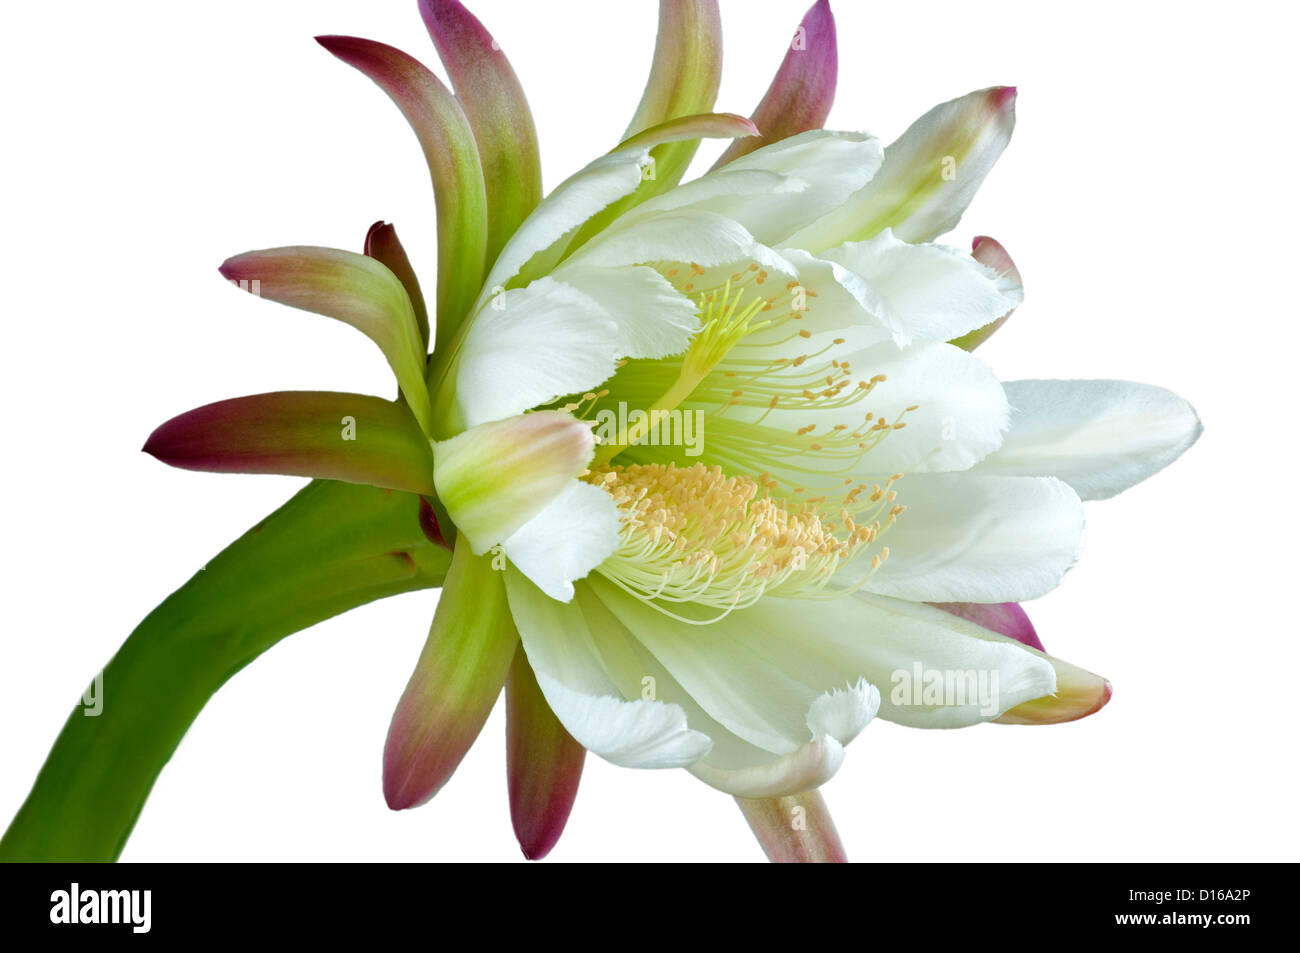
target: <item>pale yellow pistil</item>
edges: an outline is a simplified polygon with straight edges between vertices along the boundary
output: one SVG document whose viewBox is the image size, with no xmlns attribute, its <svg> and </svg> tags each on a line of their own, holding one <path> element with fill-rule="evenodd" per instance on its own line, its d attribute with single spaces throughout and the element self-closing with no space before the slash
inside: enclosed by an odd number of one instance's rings
<svg viewBox="0 0 1300 953">
<path fill-rule="evenodd" d="M 700 329 L 693 337 L 688 351 L 681 360 L 680 369 L 675 380 L 651 406 L 650 411 L 638 424 L 629 430 L 626 443 L 605 445 L 598 449 L 593 462 L 594 466 L 606 464 L 628 447 L 643 439 L 657 415 L 672 411 L 688 398 L 741 339 L 765 326 L 766 322 L 753 320 L 767 302 L 761 297 L 752 299 L 742 306 L 745 295 L 743 289 L 733 294 L 729 280 L 724 287 L 701 300 Z"/>
<path fill-rule="evenodd" d="M 816 294 L 794 282 L 766 297 L 761 287 L 768 274 L 755 264 L 704 290 L 693 283 L 707 271 L 691 263 L 689 281 L 680 289 L 699 293 L 699 328 L 683 356 L 636 363 L 621 379 L 624 390 L 630 384 L 644 410 L 620 441 L 599 446 L 592 466 L 607 466 L 630 447 L 639 444 L 655 423 L 687 402 L 708 408 L 710 452 L 715 461 L 752 473 L 759 467 L 782 473 L 794 492 L 804 492 L 791 478 L 800 473 L 807 483 L 824 485 L 858 468 L 862 457 L 893 431 L 907 426 L 902 417 L 917 408 L 910 407 L 889 421 L 871 413 L 847 422 L 776 429 L 766 423 L 772 412 L 807 412 L 824 421 L 828 411 L 847 410 L 866 401 L 886 375 L 858 379 L 848 361 L 826 355 L 847 342 L 840 337 L 812 351 L 779 357 L 744 356 L 753 348 L 775 349 L 813 336 L 806 328 L 758 345 L 753 343 L 780 326 L 802 322 L 804 315 L 793 299 L 796 291 L 806 299 Z M 609 389 L 572 399 L 562 408 L 584 416 L 595 411 Z M 665 276 L 681 278 L 679 265 L 664 270 Z M 744 410 L 736 417 L 737 408 L 756 408 L 758 416 Z"/>
</svg>

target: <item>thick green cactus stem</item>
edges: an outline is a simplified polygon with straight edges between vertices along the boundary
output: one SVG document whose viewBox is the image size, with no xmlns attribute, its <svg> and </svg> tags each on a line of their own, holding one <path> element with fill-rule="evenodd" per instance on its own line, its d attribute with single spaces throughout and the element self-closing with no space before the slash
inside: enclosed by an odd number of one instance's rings
<svg viewBox="0 0 1300 953">
<path fill-rule="evenodd" d="M 428 538 L 418 495 L 337 482 L 315 480 L 274 513 L 238 539 L 160 605 L 133 632 L 103 672 L 101 712 L 90 718 L 80 706 L 68 718 L 27 799 L 0 843 L 0 861 L 111 861 L 119 855 L 157 776 L 206 702 L 228 678 L 284 637 L 344 611 L 390 595 L 441 585 L 451 553 Z"/>
</svg>

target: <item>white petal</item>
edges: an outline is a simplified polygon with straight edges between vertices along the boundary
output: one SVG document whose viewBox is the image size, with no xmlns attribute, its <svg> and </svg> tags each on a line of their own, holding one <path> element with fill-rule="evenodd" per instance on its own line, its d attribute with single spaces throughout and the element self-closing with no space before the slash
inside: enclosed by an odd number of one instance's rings
<svg viewBox="0 0 1300 953">
<path fill-rule="evenodd" d="M 953 228 L 1008 142 L 1014 125 L 1014 89 L 991 87 L 936 106 L 915 122 L 903 135 L 884 150 L 884 163 L 869 183 L 835 209 L 787 239 L 787 244 L 816 252 L 849 239 L 869 237 L 890 226 L 906 241 L 927 241 Z"/>
<path fill-rule="evenodd" d="M 699 326 L 696 303 L 678 291 L 658 272 L 647 266 L 598 267 L 571 266 L 566 264 L 555 272 L 555 277 L 576 288 L 598 303 L 618 326 L 620 357 L 659 358 L 681 353 Z"/>
<path fill-rule="evenodd" d="M 792 753 L 774 759 L 759 749 L 751 749 L 760 756 L 747 766 L 724 766 L 711 754 L 690 767 L 691 773 L 709 785 L 737 797 L 780 797 L 815 789 L 830 779 L 839 768 L 844 758 L 844 748 L 876 714 L 881 704 L 879 690 L 860 679 L 856 685 L 827 692 L 813 701 L 805 719 L 814 739 Z"/>
<path fill-rule="evenodd" d="M 684 208 L 694 208 L 726 214 L 725 210 L 754 201 L 766 196 L 786 194 L 801 194 L 809 184 L 802 179 L 786 173 L 761 169 L 735 170 L 728 167 L 670 189 L 624 213 L 618 220 L 620 226 L 628 225 L 654 215 Z"/>
<path fill-rule="evenodd" d="M 816 789 L 830 780 L 843 762 L 845 752 L 843 746 L 831 736 L 821 736 L 789 754 L 744 768 L 724 768 L 712 763 L 707 757 L 688 767 L 691 774 L 712 787 L 737 797 L 761 798 L 786 796 Z"/>
<path fill-rule="evenodd" d="M 836 337 L 846 338 L 849 347 L 867 346 L 892 337 L 893 333 L 877 316 L 885 311 L 882 299 L 874 298 L 864 282 L 837 263 L 818 258 L 798 249 L 782 249 L 780 254 L 796 271 L 795 278 L 798 303 L 789 313 L 798 315 L 797 323 L 779 323 L 767 330 L 755 331 L 745 342 L 751 356 L 760 344 L 765 348 L 762 356 L 773 360 L 790 357 L 790 335 L 796 331 L 807 331 L 809 335 L 802 346 L 805 351 L 816 351 Z"/>
<path fill-rule="evenodd" d="M 469 329 L 456 362 L 454 421 L 462 428 L 508 417 L 597 385 L 611 376 L 622 353 L 618 325 L 595 300 L 569 285 L 544 276 L 521 289 L 505 290 L 480 312 Z"/>
<path fill-rule="evenodd" d="M 1004 389 L 988 367 L 977 357 L 945 343 L 925 342 L 898 350 L 891 345 L 880 345 L 852 357 L 851 365 L 867 375 L 882 373 L 886 375 L 865 404 L 886 421 L 902 420 L 906 426 L 889 434 L 864 460 L 876 473 L 921 473 L 965 470 L 1000 446 L 1008 423 L 1009 409 Z M 905 412 L 912 405 L 917 410 Z"/>
<path fill-rule="evenodd" d="M 821 360 L 847 361 L 854 380 L 865 380 L 882 373 L 886 377 L 865 398 L 845 407 L 783 406 L 770 412 L 760 408 L 735 408 L 727 417 L 709 421 L 701 461 L 721 463 L 732 471 L 756 477 L 765 471 L 791 485 L 826 491 L 848 479 L 882 482 L 884 477 L 897 472 L 911 473 L 965 470 L 1000 446 L 1010 413 L 1003 388 L 985 364 L 972 354 L 944 343 L 924 342 L 901 348 L 889 340 L 854 352 L 833 346 Z M 855 460 L 856 451 L 808 451 L 791 460 L 755 458 L 751 470 L 745 470 L 746 445 L 753 435 L 728 426 L 729 420 L 754 422 L 766 412 L 761 426 L 784 435 L 815 424 L 809 440 L 832 434 L 835 426 L 845 426 L 848 433 L 867 433 L 876 419 L 905 424 Z M 807 374 L 811 365 L 779 373 Z M 814 339 L 808 342 L 811 351 L 825 346 Z M 863 420 L 867 412 L 874 414 L 871 424 Z"/>
<path fill-rule="evenodd" d="M 706 268 L 741 261 L 754 262 L 785 274 L 794 274 L 794 268 L 780 256 L 757 241 L 751 233 L 736 221 L 709 211 L 690 209 L 680 209 L 648 217 L 622 225 L 618 222 L 592 239 L 569 258 L 572 264 L 611 266 L 665 261 L 692 262 Z"/>
<path fill-rule="evenodd" d="M 981 472 L 1015 475 L 1054 476 L 1070 484 L 1084 500 L 1107 499 L 1167 467 L 1199 438 L 1202 428 L 1195 410 L 1182 398 L 1163 388 L 1132 382 L 1105 380 L 1023 380 L 1004 384 L 1013 409 L 1011 427 L 1001 448 L 978 465 Z"/>
<path fill-rule="evenodd" d="M 1025 702 L 1053 694 L 1057 688 L 1056 670 L 1048 657 L 1017 642 L 928 605 L 861 593 L 849 598 L 844 625 L 867 644 L 872 663 L 867 675 L 881 690 L 879 717 L 911 727 L 932 728 L 958 728 L 989 721 Z M 924 695 L 902 690 L 914 686 L 918 668 L 923 679 L 936 672 L 953 688 L 940 694 L 937 705 L 927 704 Z"/>
<path fill-rule="evenodd" d="M 594 647 L 583 614 L 576 605 L 553 602 L 517 573 L 507 572 L 506 581 L 510 607 L 526 653 L 548 703 L 568 732 L 584 747 L 614 763 L 630 767 L 658 768 L 686 766 L 704 756 L 713 745 L 709 737 L 688 727 L 681 707 L 649 699 L 624 700 L 608 675 Z"/>
<path fill-rule="evenodd" d="M 502 551 L 514 566 L 530 579 L 551 598 L 565 603 L 574 597 L 573 581 L 582 578 L 614 552 L 618 545 L 620 521 L 618 508 L 609 495 L 598 487 L 574 479 L 549 505 L 501 544 Z"/>
<path fill-rule="evenodd" d="M 1084 521 L 1082 504 L 1075 492 L 1061 481 L 1050 478 L 992 476 L 975 473 L 907 474 L 896 486 L 899 502 L 908 508 L 882 538 L 891 555 L 867 583 L 869 591 L 905 599 L 932 602 L 1006 602 L 1033 599 L 1053 589 L 1077 559 Z"/>
<path fill-rule="evenodd" d="M 631 599 L 597 574 L 588 583 L 606 606 L 662 664 L 709 716 L 746 742 L 777 754 L 792 754 L 808 740 L 807 713 L 813 699 L 836 683 L 815 687 L 801 683 L 776 664 L 756 652 L 747 627 L 765 622 L 761 610 L 765 602 L 713 624 L 695 626 L 676 622 L 635 599 Z M 858 675 L 847 672 L 837 680 L 841 685 Z M 785 634 L 793 645 L 796 637 L 793 631 Z"/>
<path fill-rule="evenodd" d="M 608 696 L 594 696 L 578 693 L 539 671 L 537 680 L 547 702 L 566 729 L 583 747 L 616 765 L 638 768 L 667 768 L 687 766 L 699 760 L 712 747 L 709 737 L 688 728 L 685 714 L 680 707 L 642 699 L 628 701 Z"/>
<path fill-rule="evenodd" d="M 504 287 L 535 254 L 545 250 L 562 237 L 613 202 L 636 189 L 642 181 L 642 168 L 648 157 L 648 149 L 632 149 L 607 154 L 595 160 L 556 187 L 523 222 L 503 248 L 485 281 L 483 293 L 474 309 L 480 309 L 496 289 Z"/>
<path fill-rule="evenodd" d="M 834 689 L 815 699 L 807 714 L 806 721 L 814 737 L 829 736 L 844 745 L 850 743 L 879 711 L 881 699 L 876 687 L 867 683 L 865 679 L 859 679 L 857 683 L 844 689 Z"/>
<path fill-rule="evenodd" d="M 661 663 L 621 622 L 605 603 L 636 602 L 635 598 L 610 586 L 599 596 L 591 583 L 581 583 L 575 603 L 581 605 L 591 648 L 624 697 L 648 696 L 684 710 L 690 727 L 712 739 L 714 747 L 688 770 L 710 785 L 738 796 L 780 796 L 798 793 L 823 784 L 840 766 L 844 746 L 874 714 L 879 694 L 863 682 L 844 690 L 833 690 L 813 699 L 804 717 L 807 730 L 803 737 L 809 740 L 788 754 L 778 754 L 740 739 L 708 714 Z M 657 623 L 691 633 L 698 629 L 660 615 Z"/>
<path fill-rule="evenodd" d="M 912 339 L 947 341 L 992 322 L 1017 306 L 1023 298 L 1019 284 L 954 248 L 933 244 L 909 244 L 898 240 L 888 228 L 869 240 L 847 243 L 821 253 L 822 258 L 837 263 L 861 281 L 841 282 L 858 297 L 866 310 L 876 309 L 881 324 L 897 332 L 903 344 Z"/>
<path fill-rule="evenodd" d="M 672 677 L 709 716 L 756 747 L 787 756 L 796 755 L 814 732 L 846 744 L 878 703 L 881 717 L 918 727 L 959 727 L 994 719 L 1012 707 L 1055 691 L 1056 675 L 1050 660 L 1014 641 L 933 607 L 865 593 L 815 600 L 768 597 L 713 624 L 673 629 L 656 610 L 610 594 L 613 587 L 597 575 L 585 583 L 654 655 Z M 899 671 L 911 673 L 918 662 L 924 671 L 985 672 L 985 687 L 996 687 L 996 696 L 953 697 L 936 706 L 895 704 L 888 697 Z M 720 770 L 737 771 L 774 763 L 768 756 L 756 759 L 733 747 L 727 751 L 716 731 L 717 746 L 704 761 Z M 850 686 L 852 690 L 825 698 L 825 693 Z"/>
<path fill-rule="evenodd" d="M 787 226 L 797 226 L 838 206 L 870 181 L 882 164 L 883 148 L 879 139 L 867 133 L 818 129 L 806 131 L 770 144 L 728 163 L 720 172 L 759 169 L 794 175 L 808 182 L 810 191 L 802 197 L 802 206 L 788 208 Z"/>
<path fill-rule="evenodd" d="M 779 755 L 792 754 L 816 737 L 826 733 L 843 744 L 851 740 L 874 713 L 871 687 L 863 682 L 856 658 L 843 652 L 828 638 L 822 638 L 822 628 L 817 622 L 823 603 L 799 602 L 796 616 L 782 610 L 791 600 L 767 599 L 709 624 L 695 625 L 675 620 L 631 597 L 597 573 L 586 584 L 614 617 L 645 647 L 709 717 L 749 744 Z"/>
<path fill-rule="evenodd" d="M 697 777 L 728 793 L 752 796 L 777 796 L 798 793 L 824 782 L 836 771 L 843 757 L 843 748 L 837 738 L 806 735 L 813 739 L 789 754 L 777 754 L 744 741 L 714 720 L 607 606 L 606 602 L 636 602 L 635 597 L 609 587 L 600 596 L 589 582 L 580 584 L 576 602 L 581 605 L 593 647 L 610 678 L 618 685 L 624 697 L 649 697 L 682 708 L 692 729 L 710 737 L 714 744 L 708 753 L 689 768 Z M 855 728 L 851 718 L 835 722 L 848 738 Z M 686 624 L 661 616 L 658 623 L 686 630 L 694 629 Z M 835 706 L 838 711 L 845 707 L 837 694 Z M 855 710 L 868 709 L 869 705 L 855 706 Z"/>
<path fill-rule="evenodd" d="M 764 244 L 775 245 L 803 225 L 842 204 L 851 195 L 864 186 L 880 166 L 884 155 L 879 140 L 865 133 L 812 130 L 778 141 L 730 162 L 726 166 L 643 204 L 633 215 L 649 214 L 685 205 L 721 214 L 738 221 Z"/>
</svg>

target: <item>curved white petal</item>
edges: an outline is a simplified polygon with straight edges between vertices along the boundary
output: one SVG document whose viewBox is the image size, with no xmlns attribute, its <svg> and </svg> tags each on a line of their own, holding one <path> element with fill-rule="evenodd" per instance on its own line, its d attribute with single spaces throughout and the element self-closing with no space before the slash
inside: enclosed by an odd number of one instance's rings
<svg viewBox="0 0 1300 953">
<path fill-rule="evenodd" d="M 1009 408 L 1005 391 L 990 369 L 980 359 L 959 348 L 940 342 L 918 343 L 902 349 L 882 344 L 852 357 L 851 363 L 865 374 L 882 374 L 886 376 L 865 404 L 881 418 L 906 423 L 904 428 L 892 431 L 884 441 L 868 453 L 864 461 L 876 473 L 926 473 L 966 470 L 1001 445 L 1008 424 Z"/>
<path fill-rule="evenodd" d="M 797 615 L 784 610 L 792 600 L 768 599 L 708 624 L 694 625 L 673 619 L 624 592 L 597 573 L 586 584 L 606 608 L 663 667 L 708 717 L 751 745 L 777 755 L 791 755 L 818 736 L 828 735 L 845 745 L 875 713 L 871 686 L 863 682 L 857 658 L 823 634 L 818 623 L 823 604 L 799 601 Z M 718 614 L 709 609 L 705 617 Z"/>
<path fill-rule="evenodd" d="M 699 326 L 696 303 L 676 290 L 670 282 L 652 268 L 640 265 L 604 268 L 563 265 L 554 273 L 556 278 L 578 289 L 596 302 L 617 325 L 621 357 L 658 358 L 681 353 Z"/>
<path fill-rule="evenodd" d="M 887 327 L 894 331 L 902 344 L 914 339 L 947 341 L 988 324 L 1015 308 L 1022 301 L 1022 290 L 1017 282 L 952 247 L 934 244 L 910 244 L 898 240 L 888 228 L 869 240 L 847 243 L 821 253 L 821 257 L 842 266 L 850 275 L 838 275 L 843 285 Z"/>
<path fill-rule="evenodd" d="M 1203 430 L 1193 406 L 1173 392 L 1152 385 L 1114 380 L 1022 380 L 1004 384 L 1012 409 L 1011 427 L 1000 449 L 978 464 L 981 472 L 1015 475 L 1054 476 L 1066 482 L 1085 500 L 1106 499 L 1146 479 L 1174 461 L 1197 440 Z"/>
<path fill-rule="evenodd" d="M 636 189 L 642 181 L 642 169 L 648 159 L 648 148 L 616 151 L 599 157 L 555 188 L 521 224 L 503 248 L 485 281 L 483 292 L 475 306 L 476 311 L 484 306 L 495 289 L 503 288 L 535 254 L 545 250 L 562 237 L 613 202 Z"/>
<path fill-rule="evenodd" d="M 572 480 L 546 507 L 501 543 L 501 549 L 510 562 L 552 599 L 568 602 L 574 595 L 573 581 L 584 577 L 614 552 L 618 546 L 620 521 L 618 508 L 610 496 L 598 487 L 578 480 Z"/>
<path fill-rule="evenodd" d="M 633 221 L 629 224 L 615 224 L 589 241 L 567 260 L 575 265 L 613 266 L 663 261 L 690 262 L 706 268 L 741 261 L 754 262 L 785 274 L 793 274 L 794 268 L 779 255 L 760 243 L 738 222 L 713 212 L 697 209 L 683 208 Z"/>
<path fill-rule="evenodd" d="M 737 797 L 754 798 L 781 797 L 816 789 L 828 781 L 836 773 L 843 761 L 845 753 L 842 745 L 832 737 L 821 736 L 789 754 L 748 767 L 738 768 L 724 768 L 710 762 L 706 757 L 687 768 L 691 774 L 712 787 Z"/>
<path fill-rule="evenodd" d="M 878 689 L 860 677 L 856 684 L 840 689 L 833 689 L 814 700 L 806 717 L 806 722 L 814 737 L 829 736 L 843 745 L 850 743 L 879 711 L 881 699 Z"/>
<path fill-rule="evenodd" d="M 654 215 L 685 208 L 692 208 L 726 214 L 731 210 L 773 195 L 799 195 L 806 190 L 808 183 L 803 179 L 787 173 L 763 169 L 733 169 L 728 167 L 706 175 L 663 192 L 623 214 L 618 220 L 620 228 Z"/>
<path fill-rule="evenodd" d="M 833 210 L 786 239 L 788 244 L 815 252 L 847 240 L 870 237 L 888 226 L 907 241 L 928 241 L 954 227 L 987 174 L 1009 141 L 1014 125 L 1015 88 L 997 87 L 974 92 L 937 106 L 923 115 L 897 140 L 886 147 L 882 166 L 865 186 Z"/>
<path fill-rule="evenodd" d="M 847 600 L 856 623 L 846 617 L 845 624 L 868 644 L 872 664 L 868 676 L 881 689 L 880 718 L 919 728 L 958 728 L 993 720 L 1021 704 L 1053 694 L 1057 689 L 1056 669 L 1046 655 L 932 606 L 859 592 Z M 928 699 L 925 692 L 926 682 L 937 675 L 943 678 L 943 690 Z"/>
<path fill-rule="evenodd" d="M 849 365 L 854 381 L 868 381 L 875 375 L 885 375 L 866 396 L 847 406 L 825 406 L 819 401 L 784 403 L 776 409 L 741 407 L 731 409 L 726 416 L 709 420 L 701 459 L 755 477 L 764 471 L 791 485 L 826 491 L 848 479 L 882 482 L 890 474 L 965 470 L 999 447 L 1010 413 L 1002 386 L 980 358 L 943 342 L 925 342 L 902 348 L 888 340 L 854 351 L 847 350 L 848 344 L 830 348 L 820 359 L 834 375 L 841 372 L 828 364 L 833 359 Z M 793 458 L 769 459 L 744 448 L 763 444 L 762 433 L 771 434 L 770 443 L 813 425 L 815 429 L 805 435 L 810 442 L 834 436 L 837 425 L 848 429 L 840 432 L 878 437 L 871 427 L 879 420 L 903 424 L 863 453 L 854 439 L 846 449 L 837 449 L 829 439 L 820 451 L 807 451 Z M 826 345 L 815 338 L 808 342 L 810 354 Z M 779 374 L 807 374 L 811 364 Z M 746 469 L 746 457 L 752 458 L 752 468 Z"/>
<path fill-rule="evenodd" d="M 646 646 L 626 627 L 610 606 L 624 603 L 640 604 L 630 595 L 594 580 L 580 585 L 576 602 L 581 606 L 593 648 L 604 669 L 626 697 L 647 696 L 678 706 L 685 712 L 689 726 L 713 739 L 713 748 L 688 770 L 715 788 L 740 796 L 780 796 L 799 793 L 822 784 L 838 769 L 843 757 L 843 747 L 864 727 L 879 707 L 879 692 L 864 681 L 847 679 L 819 696 L 812 688 L 801 694 L 799 704 L 809 702 L 803 717 L 802 744 L 782 742 L 782 754 L 743 740 L 714 719 Z M 653 623 L 676 628 L 686 637 L 699 636 L 703 630 L 659 615 Z M 797 723 L 798 709 L 792 709 L 791 726 Z"/>
<path fill-rule="evenodd" d="M 456 362 L 453 420 L 461 429 L 512 416 L 563 396 L 596 386 L 612 374 L 623 349 L 619 326 L 597 301 L 575 288 L 546 276 L 522 288 L 502 292 L 479 313 L 468 330 Z"/>
<path fill-rule="evenodd" d="M 709 729 L 717 744 L 704 762 L 720 772 L 738 772 L 776 763 L 770 754 L 756 754 L 757 748 L 791 759 L 786 766 L 795 765 L 811 734 L 846 744 L 877 708 L 884 718 L 917 727 L 960 727 L 994 719 L 1016 706 L 1056 691 L 1056 674 L 1050 660 L 1017 642 L 933 607 L 866 593 L 817 600 L 769 597 L 708 626 L 684 626 L 635 601 L 596 575 L 585 584 L 654 656 L 689 697 L 687 716 L 700 726 L 692 705 L 754 747 L 742 748 L 727 744 L 720 731 Z M 947 697 L 936 704 L 889 697 L 899 672 L 913 673 L 917 664 L 928 671 L 985 673 L 984 685 L 994 693 Z"/>
<path fill-rule="evenodd" d="M 648 699 L 624 700 L 606 672 L 594 648 L 583 614 L 576 605 L 554 602 L 517 573 L 507 571 L 506 582 L 510 607 L 529 661 L 548 704 L 569 733 L 587 749 L 612 762 L 627 767 L 659 768 L 687 766 L 709 752 L 712 743 L 708 736 L 688 727 L 684 711 L 678 706 Z"/>
<path fill-rule="evenodd" d="M 932 602 L 1006 602 L 1033 599 L 1053 589 L 1078 557 L 1084 521 L 1082 502 L 1067 484 L 1052 478 L 998 476 L 969 473 L 909 473 L 896 486 L 899 502 L 908 508 L 882 538 L 891 555 L 865 585 L 870 591 L 909 600 Z"/>
<path fill-rule="evenodd" d="M 761 356 L 774 360 L 790 357 L 792 335 L 798 333 L 805 339 L 803 350 L 816 351 L 835 338 L 844 338 L 849 348 L 862 347 L 892 338 L 894 333 L 877 316 L 884 312 L 883 301 L 871 298 L 870 288 L 837 263 L 825 260 L 798 249 L 781 249 L 782 259 L 794 270 L 793 281 L 785 284 L 792 294 L 781 301 L 781 311 L 792 320 L 775 323 L 771 328 L 755 330 L 745 341 L 747 358 Z"/>
<path fill-rule="evenodd" d="M 821 214 L 826 209 L 836 207 L 869 182 L 883 162 L 883 146 L 879 139 L 869 133 L 816 129 L 796 134 L 762 147 L 730 162 L 720 170 L 706 175 L 705 179 L 723 172 L 756 169 L 794 175 L 806 180 L 815 192 L 805 197 L 808 203 L 794 212 L 788 223 L 795 226 Z"/>
<path fill-rule="evenodd" d="M 629 701 L 607 696 L 592 696 L 577 692 L 539 671 L 536 678 L 548 704 L 569 733 L 586 749 L 617 765 L 638 768 L 667 768 L 687 766 L 699 760 L 711 747 L 709 736 L 688 729 L 685 713 L 679 707 L 642 699 Z"/>
<path fill-rule="evenodd" d="M 741 223 L 760 241 L 769 245 L 779 243 L 803 225 L 836 208 L 868 182 L 882 164 L 883 150 L 878 139 L 864 133 L 811 130 L 792 136 L 752 152 L 704 176 L 646 204 L 651 210 L 683 205 L 683 198 L 695 207 L 717 212 Z M 740 194 L 736 188 L 737 177 L 752 176 L 756 173 L 774 174 L 782 185 Z M 761 180 L 749 178 L 755 185 Z"/>
<path fill-rule="evenodd" d="M 855 685 L 829 691 L 814 700 L 805 718 L 813 739 L 792 753 L 777 758 L 761 757 L 744 766 L 727 766 L 710 756 L 689 767 L 691 773 L 711 786 L 737 797 L 779 797 L 815 789 L 830 779 L 838 769 L 844 759 L 844 748 L 878 712 L 881 702 L 880 694 L 876 687 L 859 678 Z"/>
<path fill-rule="evenodd" d="M 732 617 L 705 626 L 679 623 L 623 593 L 597 573 L 588 584 L 615 617 L 662 663 L 669 673 L 709 716 L 749 744 L 780 755 L 796 752 L 808 739 L 807 712 L 814 698 L 837 683 L 843 684 L 858 673 L 846 672 L 834 682 L 816 687 L 805 684 L 758 652 L 750 632 L 731 621 Z M 766 601 L 732 615 L 751 625 L 764 624 Z M 797 634 L 792 630 L 784 634 L 793 647 Z"/>
</svg>

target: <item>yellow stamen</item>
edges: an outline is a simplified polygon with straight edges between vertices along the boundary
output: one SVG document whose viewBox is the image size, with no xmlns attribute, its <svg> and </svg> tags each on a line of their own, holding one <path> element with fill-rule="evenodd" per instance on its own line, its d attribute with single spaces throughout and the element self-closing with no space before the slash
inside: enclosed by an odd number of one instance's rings
<svg viewBox="0 0 1300 953">
<path fill-rule="evenodd" d="M 853 590 L 827 587 L 837 568 L 872 548 L 902 509 L 882 513 L 885 504 L 856 505 L 856 490 L 842 499 L 837 524 L 820 508 L 827 498 L 818 496 L 797 505 L 759 492 L 768 481 L 726 475 L 720 467 L 648 464 L 592 470 L 583 479 L 605 489 L 619 506 L 622 522 L 620 548 L 597 570 L 617 585 L 658 610 L 687 622 L 717 621 L 683 618 L 666 607 L 678 603 L 694 603 L 729 612 L 752 604 L 765 594 L 810 597 L 822 594 L 843 594 Z M 871 557 L 873 570 L 887 557 L 883 548 Z"/>
</svg>

